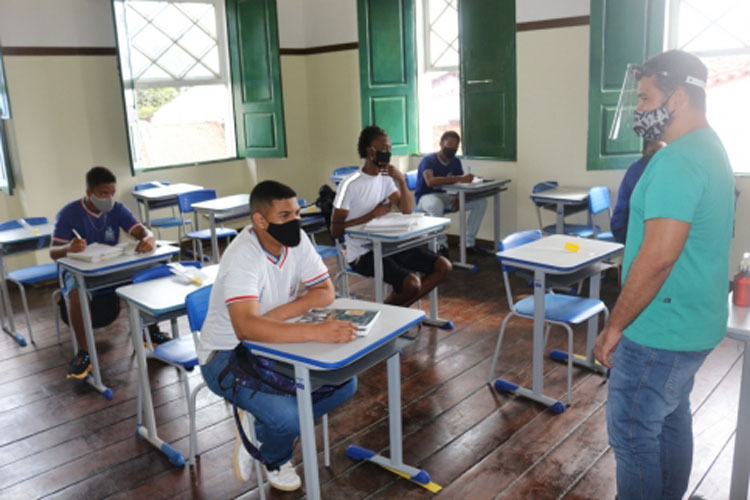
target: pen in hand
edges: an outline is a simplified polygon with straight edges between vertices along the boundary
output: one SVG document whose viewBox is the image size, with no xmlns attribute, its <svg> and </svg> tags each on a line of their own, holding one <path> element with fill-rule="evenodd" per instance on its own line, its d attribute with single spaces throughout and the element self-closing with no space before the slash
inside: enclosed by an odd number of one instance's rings
<svg viewBox="0 0 750 500">
<path fill-rule="evenodd" d="M 77 229 L 72 229 L 73 234 L 75 238 L 70 245 L 70 250 L 74 252 L 80 252 L 86 249 L 87 244 L 85 239 L 81 237 L 81 235 L 75 230 Z"/>
</svg>

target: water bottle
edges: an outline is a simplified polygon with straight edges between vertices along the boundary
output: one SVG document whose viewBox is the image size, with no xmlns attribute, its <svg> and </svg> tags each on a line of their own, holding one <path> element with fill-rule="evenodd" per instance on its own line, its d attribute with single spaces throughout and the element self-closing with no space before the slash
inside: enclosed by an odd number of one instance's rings
<svg viewBox="0 0 750 500">
<path fill-rule="evenodd" d="M 750 307 L 750 252 L 745 252 L 742 259 L 739 272 L 735 275 L 733 285 L 733 304 L 742 307 Z"/>
</svg>

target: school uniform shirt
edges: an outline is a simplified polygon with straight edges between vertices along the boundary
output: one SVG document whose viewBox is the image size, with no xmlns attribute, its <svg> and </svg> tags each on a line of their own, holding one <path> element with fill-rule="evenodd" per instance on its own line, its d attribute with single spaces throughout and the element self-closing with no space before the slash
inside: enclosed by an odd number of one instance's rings
<svg viewBox="0 0 750 500">
<path fill-rule="evenodd" d="M 462 176 L 464 173 L 461 162 L 457 157 L 450 158 L 447 163 L 443 163 L 437 152 L 433 152 L 424 156 L 418 167 L 417 182 L 415 193 L 416 202 L 418 203 L 421 197 L 426 194 L 444 192 L 443 188 L 439 187 L 432 188 L 428 186 L 424 178 L 424 171 L 431 170 L 434 177 Z"/>
<path fill-rule="evenodd" d="M 253 300 L 259 302 L 259 311 L 261 315 L 296 299 L 300 283 L 308 289 L 328 279 L 329 275 L 327 268 L 304 232 L 300 235 L 300 244 L 295 247 L 284 247 L 278 258 L 266 251 L 261 245 L 255 233 L 249 225 L 230 244 L 222 257 L 210 297 L 207 315 L 200 334 L 197 352 L 200 364 L 204 364 L 212 351 L 233 349 L 239 342 L 229 315 L 229 305 L 240 302 Z"/>
<path fill-rule="evenodd" d="M 379 204 L 386 202 L 391 195 L 398 190 L 392 178 L 387 175 L 369 175 L 360 170 L 343 180 L 339 186 L 334 202 L 334 208 L 348 210 L 347 221 L 361 217 L 371 211 Z M 347 262 L 351 262 L 370 251 L 372 246 L 368 239 L 352 237 L 347 234 L 345 236 Z"/>
<path fill-rule="evenodd" d="M 95 213 L 88 209 L 85 203 L 85 197 L 67 204 L 58 212 L 52 237 L 53 242 L 66 244 L 74 238 L 73 229 L 85 240 L 87 244 L 98 243 L 110 245 L 116 245 L 119 241 L 120 228 L 129 234 L 141 224 L 127 207 L 119 202 L 115 202 L 112 211 Z"/>
</svg>

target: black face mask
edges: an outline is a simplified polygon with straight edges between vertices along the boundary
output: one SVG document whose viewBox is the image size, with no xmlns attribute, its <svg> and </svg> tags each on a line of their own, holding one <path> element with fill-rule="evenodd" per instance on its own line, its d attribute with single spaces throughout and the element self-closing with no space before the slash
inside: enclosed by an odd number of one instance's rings
<svg viewBox="0 0 750 500">
<path fill-rule="evenodd" d="M 451 159 L 455 156 L 457 152 L 457 148 L 442 148 L 442 152 L 445 157 L 449 159 Z"/>
<path fill-rule="evenodd" d="M 390 162 L 391 156 L 391 152 L 385 151 L 376 151 L 375 158 L 375 163 L 378 167 L 383 168 L 387 166 Z"/>
<path fill-rule="evenodd" d="M 268 223 L 267 233 L 272 236 L 276 240 L 283 245 L 289 247 L 295 247 L 299 245 L 301 239 L 300 234 L 300 219 L 294 219 L 282 224 Z"/>
</svg>

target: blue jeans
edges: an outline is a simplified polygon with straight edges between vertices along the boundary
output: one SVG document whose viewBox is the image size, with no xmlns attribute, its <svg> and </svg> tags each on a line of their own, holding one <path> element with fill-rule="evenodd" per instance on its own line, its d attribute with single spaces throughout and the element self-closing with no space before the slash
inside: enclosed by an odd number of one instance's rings
<svg viewBox="0 0 750 500">
<path fill-rule="evenodd" d="M 248 411 L 254 416 L 256 436 L 261 445 L 260 450 L 266 462 L 271 466 L 280 466 L 292 458 L 294 440 L 300 433 L 297 402 L 297 397 L 271 394 L 240 387 L 238 395 L 238 407 Z M 231 401 L 233 396 L 232 384 L 234 376 L 229 372 L 221 382 L 218 377 L 227 365 L 231 351 L 220 351 L 207 363 L 201 366 L 203 377 L 209 388 L 215 393 Z M 318 418 L 344 403 L 356 393 L 357 381 L 353 378 L 343 385 L 330 396 L 313 404 L 314 417 Z M 228 389 L 222 389 L 221 384 Z"/>
<path fill-rule="evenodd" d="M 466 233 L 466 246 L 471 247 L 475 246 L 475 240 L 481 224 L 486 209 L 487 203 L 485 198 L 478 198 L 466 202 L 466 210 L 470 212 L 467 218 Z M 424 194 L 420 198 L 417 208 L 432 216 L 441 217 L 444 215 L 446 209 L 452 209 L 451 200 L 455 196 L 442 192 Z M 439 246 L 447 246 L 447 241 L 446 236 L 442 235 L 438 242 Z"/>
<path fill-rule="evenodd" d="M 618 495 L 620 500 L 647 499 L 681 499 L 687 488 L 692 464 L 693 448 L 692 423 L 689 396 L 693 386 L 694 376 L 710 351 L 670 351 L 646 347 L 622 337 L 614 355 L 614 367 L 611 372 L 606 411 L 609 440 L 616 457 Z"/>
</svg>

